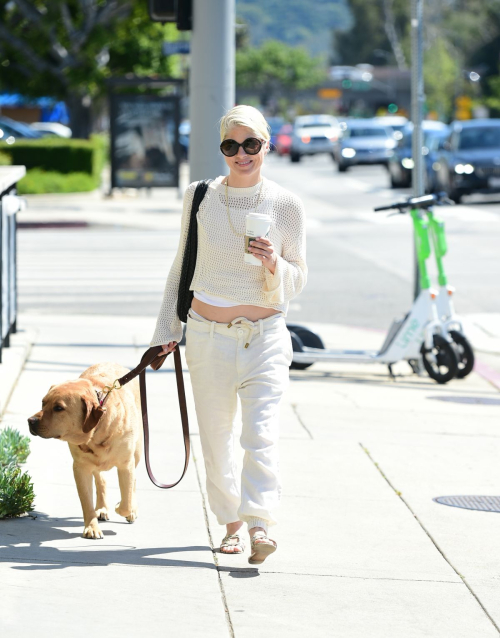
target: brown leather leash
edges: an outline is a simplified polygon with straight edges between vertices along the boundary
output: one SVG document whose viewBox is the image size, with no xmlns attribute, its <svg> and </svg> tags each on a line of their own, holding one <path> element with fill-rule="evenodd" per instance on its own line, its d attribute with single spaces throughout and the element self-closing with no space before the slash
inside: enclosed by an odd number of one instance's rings
<svg viewBox="0 0 500 638">
<path fill-rule="evenodd" d="M 177 481 L 171 484 L 162 484 L 155 478 L 151 469 L 149 455 L 149 426 L 147 406 L 146 383 L 146 369 L 149 365 L 155 370 L 161 368 L 169 353 L 158 356 L 163 351 L 162 346 L 156 346 L 148 349 L 144 354 L 138 366 L 119 379 L 115 380 L 112 386 L 107 386 L 102 390 L 107 394 L 98 397 L 102 414 L 105 410 L 105 404 L 111 392 L 122 387 L 138 376 L 140 385 L 141 408 L 144 434 L 145 462 L 148 475 L 153 484 L 162 489 L 168 489 L 177 485 L 183 478 L 188 468 L 190 453 L 189 427 L 181 359 L 178 346 L 173 350 L 179 405 L 180 410 L 185 452 L 185 461 L 184 468 L 180 477 Z"/>
</svg>

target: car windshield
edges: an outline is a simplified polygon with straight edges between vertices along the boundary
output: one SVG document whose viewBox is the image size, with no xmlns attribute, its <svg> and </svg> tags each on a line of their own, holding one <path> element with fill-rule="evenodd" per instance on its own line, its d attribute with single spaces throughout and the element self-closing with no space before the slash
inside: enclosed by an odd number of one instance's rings
<svg viewBox="0 0 500 638">
<path fill-rule="evenodd" d="M 359 137 L 389 137 L 387 129 L 380 127 L 368 127 L 366 128 L 356 128 L 348 129 L 348 134 L 350 138 Z"/>
<path fill-rule="evenodd" d="M 500 149 L 500 127 L 492 126 L 481 126 L 479 127 L 465 128 L 461 131 L 459 141 L 459 150 L 484 149 Z"/>
<path fill-rule="evenodd" d="M 446 139 L 448 135 L 448 131 L 432 131 L 424 132 L 424 146 L 426 146 L 431 150 L 435 150 L 438 148 L 439 144 L 442 140 Z"/>
<path fill-rule="evenodd" d="M 310 128 L 327 127 L 331 127 L 334 125 L 330 122 L 324 121 L 314 121 L 310 122 L 299 122 L 298 124 L 298 128 Z"/>
</svg>

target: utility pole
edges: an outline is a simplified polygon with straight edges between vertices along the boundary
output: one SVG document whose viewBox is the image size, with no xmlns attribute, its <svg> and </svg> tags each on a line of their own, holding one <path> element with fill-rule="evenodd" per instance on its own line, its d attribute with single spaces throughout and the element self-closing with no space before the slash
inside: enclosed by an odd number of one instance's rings
<svg viewBox="0 0 500 638">
<path fill-rule="evenodd" d="M 235 105 L 235 0 L 193 0 L 193 28 L 191 40 L 191 62 L 189 103 L 191 128 L 189 156 L 191 181 L 212 178 L 227 173 L 227 167 L 219 150 L 220 140 L 218 122 L 225 112 Z"/>
<path fill-rule="evenodd" d="M 423 144 L 422 123 L 423 109 L 425 97 L 424 93 L 423 70 L 423 0 L 411 0 L 411 46 L 412 50 L 411 63 L 411 118 L 413 123 L 412 144 L 412 153 L 414 164 L 412 172 L 412 180 L 413 196 L 418 197 L 424 195 L 423 174 L 423 163 L 422 148 Z M 420 289 L 420 276 L 416 254 L 416 248 L 414 244 L 415 263 L 414 298 L 418 296 Z"/>
</svg>

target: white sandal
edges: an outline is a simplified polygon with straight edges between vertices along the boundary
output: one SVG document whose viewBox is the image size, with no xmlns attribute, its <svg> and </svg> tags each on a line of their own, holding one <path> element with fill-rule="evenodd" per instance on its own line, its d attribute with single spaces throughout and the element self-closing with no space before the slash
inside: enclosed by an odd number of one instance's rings
<svg viewBox="0 0 500 638">
<path fill-rule="evenodd" d="M 248 560 L 249 564 L 262 564 L 268 556 L 276 551 L 277 547 L 277 543 L 268 537 L 264 531 L 257 531 L 251 539 L 251 548 L 252 552 Z"/>
<path fill-rule="evenodd" d="M 235 554 L 239 554 L 243 553 L 245 549 L 245 545 L 243 541 L 238 533 L 234 534 L 227 534 L 223 539 L 220 546 L 220 552 L 228 555 Z M 223 551 L 223 549 L 229 547 L 238 547 L 242 548 L 238 551 Z"/>
</svg>

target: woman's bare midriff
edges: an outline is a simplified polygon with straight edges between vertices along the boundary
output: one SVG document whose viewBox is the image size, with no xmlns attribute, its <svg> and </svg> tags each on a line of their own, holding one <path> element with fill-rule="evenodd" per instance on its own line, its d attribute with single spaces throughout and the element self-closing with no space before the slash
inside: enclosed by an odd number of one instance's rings
<svg viewBox="0 0 500 638">
<path fill-rule="evenodd" d="M 273 309 L 260 307 L 252 305 L 241 305 L 230 307 L 219 307 L 207 304 L 195 298 L 194 298 L 191 305 L 194 311 L 209 321 L 214 321 L 218 323 L 228 323 L 238 317 L 245 317 L 253 322 L 270 317 L 275 314 L 281 314 Z"/>
</svg>

